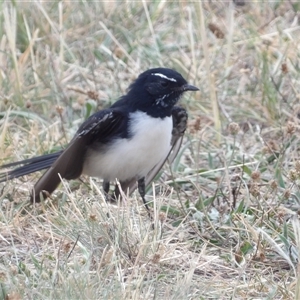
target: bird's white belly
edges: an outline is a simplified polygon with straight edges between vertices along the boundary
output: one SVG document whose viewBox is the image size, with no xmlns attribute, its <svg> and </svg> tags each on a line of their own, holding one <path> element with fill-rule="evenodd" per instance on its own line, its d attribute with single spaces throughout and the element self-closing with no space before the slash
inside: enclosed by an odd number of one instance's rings
<svg viewBox="0 0 300 300">
<path fill-rule="evenodd" d="M 153 118 L 142 112 L 135 112 L 131 119 L 130 130 L 132 137 L 128 139 L 117 139 L 104 151 L 98 151 L 94 149 L 89 149 L 86 158 L 83 169 L 83 173 L 94 177 L 98 177 L 108 181 L 112 181 L 116 179 L 123 181 L 131 179 L 135 177 L 138 179 L 145 176 L 154 166 L 167 156 L 171 147 L 172 125 L 172 117 L 158 118 Z"/>
</svg>

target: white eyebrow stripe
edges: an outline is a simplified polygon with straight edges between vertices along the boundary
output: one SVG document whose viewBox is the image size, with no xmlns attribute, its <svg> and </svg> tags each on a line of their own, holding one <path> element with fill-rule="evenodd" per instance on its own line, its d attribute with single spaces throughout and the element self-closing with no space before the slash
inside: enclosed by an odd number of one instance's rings
<svg viewBox="0 0 300 300">
<path fill-rule="evenodd" d="M 157 73 L 151 73 L 151 75 L 158 76 L 162 78 L 166 79 L 173 82 L 177 82 L 177 80 L 173 78 L 170 78 L 164 75 L 165 74 Z"/>
</svg>

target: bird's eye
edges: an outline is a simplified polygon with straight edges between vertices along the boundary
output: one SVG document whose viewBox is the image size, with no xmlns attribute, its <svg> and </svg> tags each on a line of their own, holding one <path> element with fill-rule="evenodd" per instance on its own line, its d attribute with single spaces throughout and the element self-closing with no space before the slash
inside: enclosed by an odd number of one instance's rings
<svg viewBox="0 0 300 300">
<path fill-rule="evenodd" d="M 165 88 L 166 87 L 170 84 L 169 83 L 168 81 L 162 81 L 161 80 L 160 85 Z"/>
</svg>

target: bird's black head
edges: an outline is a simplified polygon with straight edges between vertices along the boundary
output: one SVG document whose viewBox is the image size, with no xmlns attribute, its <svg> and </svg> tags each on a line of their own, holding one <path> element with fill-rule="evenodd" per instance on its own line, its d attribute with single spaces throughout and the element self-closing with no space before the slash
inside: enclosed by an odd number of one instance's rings
<svg viewBox="0 0 300 300">
<path fill-rule="evenodd" d="M 189 85 L 182 75 L 172 69 L 162 68 L 153 68 L 155 69 L 150 69 L 139 75 L 139 77 L 130 85 L 128 94 L 125 96 L 137 110 L 141 110 L 154 117 L 159 117 L 170 116 L 172 108 L 177 102 L 181 96 L 186 91 L 195 91 L 199 89 L 194 86 Z"/>
</svg>

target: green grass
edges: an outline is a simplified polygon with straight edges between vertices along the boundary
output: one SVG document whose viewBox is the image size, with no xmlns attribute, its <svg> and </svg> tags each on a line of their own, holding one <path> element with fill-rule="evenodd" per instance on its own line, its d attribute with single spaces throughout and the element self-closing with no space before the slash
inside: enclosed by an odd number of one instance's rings
<svg viewBox="0 0 300 300">
<path fill-rule="evenodd" d="M 137 193 L 116 206 L 106 203 L 102 194 L 99 180 L 83 177 L 81 181 L 64 182 L 48 202 L 33 207 L 28 204 L 29 190 L 41 174 L 34 174 L 0 185 L 0 299 L 299 299 L 298 260 L 300 246 L 298 213 L 300 200 L 299 124 L 300 56 L 298 1 L 255 2 L 237 6 L 230 2 L 147 1 L 135 2 L 32 2 L 7 1 L 0 4 L 0 160 L 2 164 L 58 150 L 66 145 L 84 119 L 96 111 L 108 106 L 123 94 L 138 74 L 151 67 L 163 66 L 177 69 L 190 83 L 199 87 L 199 92 L 186 95 L 180 102 L 189 112 L 189 125 L 180 153 L 171 166 L 166 166 L 161 176 L 148 191 L 148 200 L 153 202 L 153 222 L 148 216 Z"/>
</svg>

